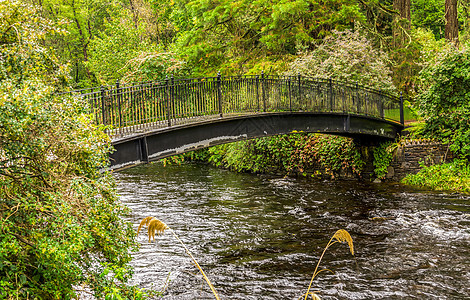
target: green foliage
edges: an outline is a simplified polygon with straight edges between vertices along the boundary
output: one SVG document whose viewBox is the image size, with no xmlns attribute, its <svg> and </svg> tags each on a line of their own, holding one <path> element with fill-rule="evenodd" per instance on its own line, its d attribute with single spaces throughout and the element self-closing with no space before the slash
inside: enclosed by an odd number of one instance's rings
<svg viewBox="0 0 470 300">
<path fill-rule="evenodd" d="M 99 169 L 106 166 L 110 146 L 107 136 L 93 125 L 92 120 L 85 113 L 86 104 L 78 99 L 52 96 L 52 89 L 35 80 L 30 80 L 17 87 L 10 82 L 3 82 L 0 86 L 0 160 L 1 240 L 0 295 L 23 298 L 30 297 L 57 299 L 72 297 L 75 293 L 73 286 L 85 284 L 94 290 L 97 296 L 103 295 L 107 288 L 118 287 L 130 277 L 131 271 L 128 265 L 131 259 L 129 250 L 135 246 L 133 228 L 120 217 L 128 211 L 118 200 L 113 188 L 113 178 L 107 173 L 100 173 Z M 103 275 L 104 270 L 110 270 L 119 277 L 114 279 Z"/>
<path fill-rule="evenodd" d="M 436 39 L 444 38 L 445 16 L 444 8 L 445 10 L 444 2 L 440 0 L 411 0 L 412 8 L 411 20 L 413 25 L 417 27 L 431 30 Z"/>
<path fill-rule="evenodd" d="M 54 95 L 56 88 L 50 85 L 51 81 L 58 83 L 65 69 L 43 45 L 44 35 L 54 32 L 53 22 L 36 16 L 36 8 L 17 1 L 0 1 L 1 13 L 0 29 L 3 33 L 0 49 L 0 227 L 0 299 L 68 299 L 76 297 L 76 287 L 85 286 L 91 289 L 97 298 L 102 298 L 114 291 L 124 297 L 131 298 L 139 293 L 137 288 L 124 286 L 132 273 L 129 263 L 131 259 L 130 250 L 135 249 L 134 234 L 131 225 L 121 218 L 128 211 L 118 200 L 115 193 L 113 179 L 109 173 L 99 171 L 106 167 L 111 149 L 108 136 L 93 124 L 91 116 L 87 115 L 87 103 L 81 99 Z"/>
<path fill-rule="evenodd" d="M 234 74 L 247 73 L 252 68 L 257 65 L 256 69 L 260 69 L 260 59 L 265 72 L 271 72 L 270 67 L 279 68 L 275 61 L 288 59 L 298 51 L 311 47 L 315 41 L 322 38 L 332 30 L 350 28 L 353 23 L 364 19 L 355 1 L 345 0 L 334 0 L 322 1 L 308 0 L 286 1 L 268 1 L 264 0 L 252 1 L 242 1 L 222 0 L 218 2 L 190 0 L 176 0 L 180 18 L 186 19 L 185 24 L 186 29 L 179 34 L 177 43 L 179 51 L 186 59 L 196 74 L 210 74 L 220 70 L 225 74 Z"/>
<path fill-rule="evenodd" d="M 0 81 L 8 79 L 19 83 L 30 76 L 36 76 L 41 77 L 50 82 L 56 84 L 65 82 L 66 68 L 58 63 L 57 57 L 43 46 L 43 41 L 47 35 L 58 36 L 64 34 L 58 23 L 38 16 L 38 12 L 36 7 L 14 0 L 0 1 L 0 39 Z"/>
<path fill-rule="evenodd" d="M 294 163 L 289 167 L 297 169 L 300 173 L 313 167 L 320 170 L 324 174 L 328 174 L 333 178 L 342 173 L 350 172 L 351 174 L 359 176 L 365 164 L 359 150 L 354 143 L 352 139 L 336 136 L 316 134 L 307 135 L 304 145 L 300 144 L 301 148 L 294 151 L 292 159 Z"/>
<path fill-rule="evenodd" d="M 470 51 L 468 47 L 465 47 L 461 50 L 450 48 L 435 65 L 431 65 L 421 73 L 424 80 L 428 81 L 430 85 L 428 89 L 417 96 L 417 104 L 420 115 L 425 121 L 425 125 L 423 129 L 423 133 L 425 137 L 437 138 L 444 142 L 450 144 L 450 150 L 464 158 L 470 157 L 470 125 L 468 121 L 470 117 Z"/>
<path fill-rule="evenodd" d="M 424 63 L 423 47 L 418 39 L 420 37 L 421 31 L 415 32 L 417 31 L 413 29 L 406 33 L 406 34 L 404 43 L 398 43 L 389 51 L 391 60 L 393 61 L 392 67 L 393 73 L 393 81 L 397 89 L 401 91 L 407 100 L 412 100 L 418 86 L 416 83 L 418 81 L 418 77 Z"/>
<path fill-rule="evenodd" d="M 388 168 L 393 158 L 393 151 L 396 145 L 395 143 L 389 142 L 383 142 L 378 146 L 373 149 L 373 153 L 374 159 L 373 163 L 375 168 L 374 172 L 378 179 L 384 179 L 388 172 Z"/>
<path fill-rule="evenodd" d="M 50 0 L 43 0 L 39 2 L 41 10 L 37 13 L 45 18 L 53 20 L 57 22 L 62 21 L 63 25 L 62 28 L 68 32 L 67 36 L 55 37 L 46 39 L 46 44 L 52 48 L 56 49 L 60 56 L 61 63 L 68 63 L 70 66 L 71 75 L 77 87 L 81 87 L 96 83 L 93 75 L 84 64 L 90 59 L 90 43 L 96 35 L 105 30 L 106 24 L 109 20 L 119 20 L 124 17 L 120 0 L 76 0 L 72 1 Z"/>
<path fill-rule="evenodd" d="M 373 44 L 359 31 L 348 31 L 333 31 L 332 35 L 325 38 L 322 44 L 312 51 L 305 53 L 290 64 L 288 74 L 293 75 L 300 74 L 306 76 L 324 78 L 332 78 L 352 83 L 357 82 L 360 84 L 370 86 L 387 91 L 396 91 L 392 81 L 392 72 L 388 66 L 389 60 L 387 54 L 375 48 Z"/>
<path fill-rule="evenodd" d="M 90 59 L 85 63 L 89 70 L 95 74 L 97 81 L 101 84 L 114 84 L 118 79 L 123 83 L 148 81 L 161 79 L 169 75 L 180 75 L 184 64 L 172 53 L 164 51 L 154 44 L 147 40 L 142 41 L 142 34 L 143 28 L 136 29 L 130 24 L 126 24 L 125 20 L 119 20 L 119 22 L 109 23 L 105 24 L 106 29 L 97 36 L 91 40 L 89 47 Z"/>
<path fill-rule="evenodd" d="M 215 166 L 228 168 L 238 172 L 281 174 L 322 175 L 333 178 L 341 174 L 351 174 L 359 176 L 365 164 L 362 159 L 360 152 L 351 139 L 335 136 L 316 134 L 291 134 L 257 139 L 211 147 L 206 150 L 199 150 L 192 154 L 186 154 L 186 158 L 191 155 L 192 159 L 207 161 Z"/>
<path fill-rule="evenodd" d="M 114 84 L 117 79 L 121 79 L 125 82 L 150 80 L 163 77 L 167 74 L 178 74 L 183 64 L 172 52 L 167 49 L 171 40 L 175 36 L 174 28 L 169 24 L 170 6 L 152 1 L 136 0 L 127 1 L 113 0 L 77 0 L 73 1 L 45 0 L 40 2 L 41 10 L 37 12 L 47 18 L 58 21 L 64 19 L 62 27 L 70 33 L 65 37 L 46 38 L 46 44 L 58 50 L 62 62 L 68 62 L 71 67 L 71 73 L 76 87 L 81 87 L 100 84 Z M 161 29 L 162 24 L 166 27 Z"/>
<path fill-rule="evenodd" d="M 425 166 L 416 174 L 408 174 L 402 181 L 403 183 L 416 186 L 430 188 L 436 190 L 456 191 L 466 193 L 470 193 L 470 167 L 467 160 L 455 160 L 452 162 L 439 165 Z"/>
</svg>

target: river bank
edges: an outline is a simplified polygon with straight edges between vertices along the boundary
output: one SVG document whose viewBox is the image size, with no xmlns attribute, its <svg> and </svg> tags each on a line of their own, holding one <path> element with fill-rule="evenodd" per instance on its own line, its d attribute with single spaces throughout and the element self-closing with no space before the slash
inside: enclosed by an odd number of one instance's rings
<svg viewBox="0 0 470 300">
<path fill-rule="evenodd" d="M 449 146 L 430 139 L 402 139 L 395 142 L 386 142 L 373 145 L 362 145 L 349 138 L 329 135 L 300 133 L 287 136 L 278 136 L 245 141 L 202 149 L 164 160 L 164 164 L 179 163 L 184 160 L 207 163 L 217 167 L 239 172 L 310 178 L 315 180 L 322 179 L 360 180 L 368 182 L 396 182 L 439 190 L 449 190 L 467 193 L 470 191 L 470 173 L 465 166 L 465 162 L 452 162 L 459 159 L 450 149 Z"/>
</svg>

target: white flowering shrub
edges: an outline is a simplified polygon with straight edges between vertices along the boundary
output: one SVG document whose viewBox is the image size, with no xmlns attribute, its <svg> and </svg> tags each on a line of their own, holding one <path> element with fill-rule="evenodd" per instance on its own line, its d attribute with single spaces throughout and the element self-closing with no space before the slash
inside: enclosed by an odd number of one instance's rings
<svg viewBox="0 0 470 300">
<path fill-rule="evenodd" d="M 390 61 L 388 55 L 384 52 L 375 48 L 373 44 L 368 40 L 366 36 L 359 31 L 345 30 L 347 31 L 333 31 L 332 35 L 324 39 L 324 42 L 312 51 L 300 54 L 297 59 L 290 63 L 287 75 L 295 75 L 299 74 L 305 76 L 321 78 L 331 78 L 337 80 L 360 84 L 393 93 L 396 89 L 392 81 L 392 72 L 389 67 Z"/>
</svg>

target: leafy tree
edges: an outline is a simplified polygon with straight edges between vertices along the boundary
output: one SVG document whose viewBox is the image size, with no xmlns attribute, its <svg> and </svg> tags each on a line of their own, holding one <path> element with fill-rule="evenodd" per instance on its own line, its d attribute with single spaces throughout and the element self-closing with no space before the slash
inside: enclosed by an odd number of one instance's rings
<svg viewBox="0 0 470 300">
<path fill-rule="evenodd" d="M 53 55 L 42 46 L 44 37 L 57 31 L 54 22 L 38 17 L 36 7 L 17 1 L 0 1 L 1 16 L 0 23 L 1 40 L 0 55 L 0 271 L 0 299 L 68 299 L 76 297 L 76 291 L 85 286 L 91 289 L 96 297 L 102 298 L 108 295 L 141 295 L 139 291 L 124 285 L 132 272 L 129 263 L 131 259 L 130 252 L 136 246 L 132 226 L 122 219 L 127 210 L 118 200 L 113 187 L 113 180 L 109 173 L 99 171 L 106 167 L 111 144 L 102 129 L 96 127 L 87 113 L 87 103 L 77 97 L 57 96 L 54 88 L 46 83 L 60 79 L 64 66 L 58 65 Z"/>
<path fill-rule="evenodd" d="M 118 80 L 125 82 L 134 82 L 155 80 L 163 78 L 167 75 L 178 75 L 183 72 L 184 63 L 178 59 L 174 53 L 164 51 L 153 43 L 148 40 L 142 40 L 141 35 L 142 28 L 135 28 L 125 24 L 125 18 L 118 21 L 113 20 L 114 23 L 106 23 L 106 29 L 92 40 L 89 47 L 90 58 L 85 65 L 93 72 L 99 84 L 113 84 Z"/>
<path fill-rule="evenodd" d="M 18 3 L 18 1 L 0 1 L 0 11 L 1 15 L 0 24 L 0 82 L 7 79 L 19 83 L 33 75 L 43 78 L 52 83 L 65 82 L 66 70 L 59 62 L 58 58 L 52 52 L 46 51 L 41 42 L 46 35 L 50 35 L 61 36 L 66 32 L 60 28 L 60 24 L 39 16 L 34 6 Z"/>
<path fill-rule="evenodd" d="M 75 0 L 71 1 L 53 0 L 43 0 L 38 3 L 42 9 L 37 13 L 45 18 L 56 21 L 63 20 L 63 27 L 69 34 L 66 36 L 44 40 L 49 46 L 57 50 L 62 62 L 70 64 L 72 78 L 77 87 L 82 87 L 91 84 L 94 80 L 93 74 L 86 68 L 85 63 L 90 59 L 90 42 L 97 34 L 105 29 L 106 23 L 110 20 L 119 20 L 122 16 L 123 10 L 119 0 Z"/>
<path fill-rule="evenodd" d="M 265 68 L 270 65 L 277 69 L 282 68 L 282 61 L 300 50 L 313 47 L 314 42 L 326 36 L 331 30 L 350 28 L 355 22 L 359 22 L 364 19 L 356 2 L 348 0 L 333 0 L 323 1 L 307 0 L 285 1 L 270 1 L 262 0 L 254 1 L 236 0 L 203 1 L 177 0 L 177 4 L 180 12 L 184 13 L 187 29 L 180 33 L 177 44 L 178 48 L 195 71 L 202 74 L 213 73 L 219 68 L 226 73 L 238 74 L 245 73 L 252 69 L 260 69 L 255 65 L 261 65 Z"/>
<path fill-rule="evenodd" d="M 444 27 L 445 23 L 444 16 L 444 2 L 441 0 L 412 0 L 412 9 L 413 13 L 411 14 L 412 24 L 417 27 L 429 29 L 432 31 L 436 39 L 440 39 L 444 37 Z"/>
</svg>

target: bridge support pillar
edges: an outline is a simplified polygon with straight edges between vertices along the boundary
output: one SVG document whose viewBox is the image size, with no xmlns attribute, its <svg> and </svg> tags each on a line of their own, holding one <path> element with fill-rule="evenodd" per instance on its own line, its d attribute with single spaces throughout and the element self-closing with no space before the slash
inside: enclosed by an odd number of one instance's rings
<svg viewBox="0 0 470 300">
<path fill-rule="evenodd" d="M 140 147 L 141 153 L 141 161 L 147 163 L 149 162 L 148 145 L 147 141 L 147 137 L 145 136 L 140 139 L 139 140 Z"/>
</svg>

